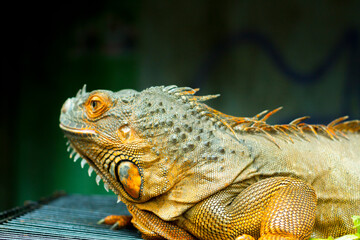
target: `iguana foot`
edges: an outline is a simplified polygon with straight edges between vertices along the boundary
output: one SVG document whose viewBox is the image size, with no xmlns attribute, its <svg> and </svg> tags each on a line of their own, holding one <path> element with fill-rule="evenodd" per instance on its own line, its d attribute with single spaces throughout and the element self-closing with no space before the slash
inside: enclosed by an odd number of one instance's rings
<svg viewBox="0 0 360 240">
<path fill-rule="evenodd" d="M 122 228 L 131 225 L 131 222 L 132 216 L 126 215 L 110 215 L 106 217 L 97 222 L 100 224 L 112 225 L 111 229 L 113 230 Z"/>
<path fill-rule="evenodd" d="M 255 238 L 249 235 L 245 234 L 242 235 L 237 237 L 235 240 L 255 240 Z"/>
</svg>

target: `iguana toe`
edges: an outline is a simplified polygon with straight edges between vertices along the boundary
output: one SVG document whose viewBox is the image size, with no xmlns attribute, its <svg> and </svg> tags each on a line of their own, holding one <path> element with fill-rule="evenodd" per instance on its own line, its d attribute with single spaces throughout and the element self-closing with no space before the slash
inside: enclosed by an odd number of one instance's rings
<svg viewBox="0 0 360 240">
<path fill-rule="evenodd" d="M 106 217 L 97 222 L 100 224 L 112 225 L 111 229 L 113 230 L 122 228 L 131 225 L 131 222 L 132 216 L 126 215 L 110 215 Z"/>
</svg>

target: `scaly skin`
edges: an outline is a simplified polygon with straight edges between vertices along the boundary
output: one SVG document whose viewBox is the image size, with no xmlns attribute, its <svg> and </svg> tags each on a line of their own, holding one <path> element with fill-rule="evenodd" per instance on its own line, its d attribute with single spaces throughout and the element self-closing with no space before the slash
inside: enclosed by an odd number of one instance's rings
<svg viewBox="0 0 360 240">
<path fill-rule="evenodd" d="M 99 90 L 88 93 L 83 89 L 73 98 L 67 100 L 61 109 L 60 126 L 69 140 L 70 146 L 74 151 L 76 159 L 80 157 L 90 165 L 89 174 L 95 169 L 97 182 L 102 178 L 105 188 L 110 188 L 127 206 L 132 216 L 132 222 L 146 239 L 307 239 L 311 236 L 318 237 L 337 236 L 354 232 L 351 222 L 351 215 L 360 214 L 360 120 L 341 122 L 347 118 L 340 118 L 327 125 L 309 125 L 301 122 L 306 118 L 299 118 L 286 125 L 268 125 L 265 120 L 277 111 L 263 112 L 252 118 L 235 117 L 224 114 L 209 107 L 201 102 L 217 96 L 195 96 L 196 89 L 169 86 L 149 88 L 141 92 L 126 90 L 115 92 Z M 111 223 L 125 224 L 131 218 L 109 217 Z"/>
</svg>

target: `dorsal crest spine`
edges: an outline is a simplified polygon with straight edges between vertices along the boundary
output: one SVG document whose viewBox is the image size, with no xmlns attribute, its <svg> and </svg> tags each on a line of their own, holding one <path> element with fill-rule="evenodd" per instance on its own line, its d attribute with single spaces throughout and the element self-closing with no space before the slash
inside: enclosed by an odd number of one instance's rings
<svg viewBox="0 0 360 240">
<path fill-rule="evenodd" d="M 277 108 L 269 112 L 268 110 L 263 111 L 253 117 L 237 117 L 225 114 L 210 107 L 202 103 L 207 100 L 218 97 L 218 95 L 195 96 L 195 93 L 200 90 L 197 88 L 194 89 L 189 87 L 179 87 L 172 85 L 173 86 L 164 87 L 163 91 L 182 98 L 189 102 L 197 112 L 205 116 L 215 119 L 229 130 L 238 138 L 236 132 L 249 133 L 262 133 L 279 147 L 272 135 L 273 133 L 281 135 L 292 142 L 294 142 L 290 135 L 299 136 L 305 140 L 309 141 L 305 133 L 311 133 L 318 137 L 319 133 L 326 136 L 333 140 L 338 139 L 342 137 L 347 139 L 346 133 L 360 133 L 360 121 L 358 120 L 348 121 L 344 122 L 349 116 L 344 116 L 334 120 L 327 125 L 319 124 L 309 124 L 302 122 L 310 117 L 307 116 L 301 117 L 295 119 L 288 124 L 279 124 L 271 125 L 266 122 L 270 117 L 283 108 L 281 107 Z"/>
</svg>

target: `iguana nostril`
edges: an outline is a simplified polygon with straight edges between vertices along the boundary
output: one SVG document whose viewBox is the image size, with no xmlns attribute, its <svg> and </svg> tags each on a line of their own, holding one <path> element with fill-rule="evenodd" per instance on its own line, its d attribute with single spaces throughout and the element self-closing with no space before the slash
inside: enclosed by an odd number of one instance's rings
<svg viewBox="0 0 360 240">
<path fill-rule="evenodd" d="M 61 111 L 62 113 L 66 113 L 71 107 L 71 99 L 67 99 L 65 103 L 63 105 Z"/>
</svg>

